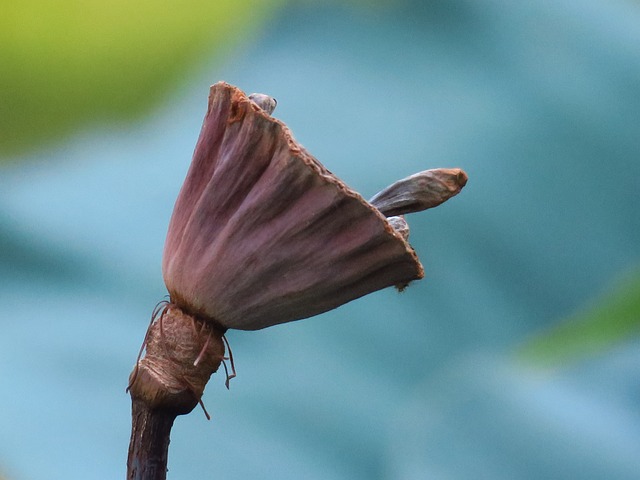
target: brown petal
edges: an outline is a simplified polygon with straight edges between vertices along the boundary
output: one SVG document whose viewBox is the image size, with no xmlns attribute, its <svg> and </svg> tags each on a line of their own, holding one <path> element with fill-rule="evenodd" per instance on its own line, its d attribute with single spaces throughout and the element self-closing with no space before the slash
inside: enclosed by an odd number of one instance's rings
<svg viewBox="0 0 640 480">
<path fill-rule="evenodd" d="M 168 232 L 163 260 L 163 275 L 172 300 L 187 312 L 207 318 L 227 328 L 257 329 L 322 313 L 375 290 L 421 278 L 423 270 L 413 250 L 377 210 L 333 175 L 295 141 L 285 125 L 269 116 L 238 89 L 223 82 L 211 87 L 208 110 L 189 171 L 175 206 Z"/>
<path fill-rule="evenodd" d="M 468 179 L 467 174 L 459 168 L 447 169 L 441 168 L 421 172 L 398 181 L 377 194 L 369 202 L 388 217 L 406 214 L 420 211 L 437 206 L 459 193 L 466 184 Z"/>
</svg>

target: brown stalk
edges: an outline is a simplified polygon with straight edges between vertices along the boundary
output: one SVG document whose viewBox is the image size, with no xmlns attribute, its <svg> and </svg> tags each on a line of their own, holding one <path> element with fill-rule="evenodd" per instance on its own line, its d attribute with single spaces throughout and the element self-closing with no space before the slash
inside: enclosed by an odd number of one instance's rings
<svg viewBox="0 0 640 480">
<path fill-rule="evenodd" d="M 166 479 L 168 450 L 171 428 L 176 417 L 191 412 L 200 401 L 206 384 L 211 376 L 218 368 L 224 356 L 223 330 L 214 327 L 209 323 L 186 314 L 174 306 L 168 305 L 150 326 L 146 338 L 146 354 L 138 363 L 131 376 L 129 391 L 132 398 L 132 428 L 127 465 L 127 480 L 162 480 Z"/>
</svg>

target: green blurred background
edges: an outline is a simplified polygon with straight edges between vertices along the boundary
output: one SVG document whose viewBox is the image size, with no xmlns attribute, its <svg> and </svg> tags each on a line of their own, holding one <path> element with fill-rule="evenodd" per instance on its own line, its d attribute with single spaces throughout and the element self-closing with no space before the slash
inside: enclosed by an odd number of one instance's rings
<svg viewBox="0 0 640 480">
<path fill-rule="evenodd" d="M 0 150 L 5 156 L 31 150 L 45 142 L 59 142 L 77 130 L 95 127 L 100 122 L 119 122 L 140 120 L 152 109 L 175 94 L 206 57 L 215 55 L 219 58 L 240 41 L 249 41 L 268 20 L 280 2 L 244 1 L 213 1 L 189 0 L 182 2 L 128 1 L 49 1 L 27 0 L 23 2 L 3 2 L 3 14 L 0 18 L 0 61 L 3 66 L 0 88 L 0 102 L 2 106 Z"/>
<path fill-rule="evenodd" d="M 167 224 L 204 116 L 209 85 L 223 79 L 247 91 L 269 93 L 279 100 L 275 116 L 286 122 L 297 137 L 326 166 L 367 198 L 397 179 L 426 168 L 460 166 L 471 176 L 464 193 L 437 209 L 409 217 L 412 241 L 428 274 L 404 293 L 380 292 L 313 319 L 255 332 L 230 332 L 239 373 L 228 393 L 216 374 L 204 395 L 212 423 L 196 412 L 175 422 L 168 478 L 484 479 L 636 479 L 640 470 L 640 193 L 640 5 L 633 1 L 531 2 L 442 0 L 428 3 L 405 1 L 350 2 L 98 2 L 44 1 L 1 2 L 0 31 L 0 301 L 3 308 L 0 342 L 0 470 L 11 479 L 124 477 L 129 428 L 129 399 L 123 391 L 154 304 L 165 295 L 159 266 Z"/>
</svg>

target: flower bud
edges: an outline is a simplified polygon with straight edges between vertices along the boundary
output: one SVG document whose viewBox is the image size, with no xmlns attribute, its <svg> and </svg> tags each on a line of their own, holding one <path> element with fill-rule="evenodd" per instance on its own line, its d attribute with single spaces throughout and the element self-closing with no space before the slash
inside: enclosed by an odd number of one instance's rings
<svg viewBox="0 0 640 480">
<path fill-rule="evenodd" d="M 466 184 L 468 179 L 466 173 L 458 168 L 448 169 L 440 168 L 420 172 L 398 181 L 377 194 L 369 202 L 388 217 L 406 214 L 420 211 L 437 206 L 459 193 Z"/>
</svg>

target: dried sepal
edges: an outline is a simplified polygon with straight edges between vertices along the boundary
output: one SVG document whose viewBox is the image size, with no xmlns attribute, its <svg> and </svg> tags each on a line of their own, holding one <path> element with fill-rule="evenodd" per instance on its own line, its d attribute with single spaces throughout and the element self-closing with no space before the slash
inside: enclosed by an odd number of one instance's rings
<svg viewBox="0 0 640 480">
<path fill-rule="evenodd" d="M 437 206 L 459 193 L 466 184 L 468 179 L 466 173 L 458 168 L 448 169 L 440 168 L 420 172 L 398 181 L 383 190 L 370 199 L 370 203 L 388 217 L 421 211 Z"/>
<path fill-rule="evenodd" d="M 175 206 L 168 232 L 163 259 L 163 276 L 173 302 L 185 311 L 216 323 L 224 328 L 257 329 L 322 313 L 373 291 L 422 278 L 423 270 L 414 251 L 400 234 L 396 232 L 381 213 L 327 170 L 296 141 L 284 124 L 276 120 L 238 89 L 223 82 L 211 87 L 208 109 L 190 168 Z"/>
<path fill-rule="evenodd" d="M 202 321 L 189 316 L 173 305 L 168 304 L 157 311 L 145 337 L 145 356 L 137 362 L 134 370 L 131 375 L 129 389 L 133 399 L 141 401 L 152 408 L 172 410 L 177 414 L 189 413 L 200 400 L 210 376 L 218 369 L 224 357 L 225 348 L 221 331 Z"/>
</svg>

